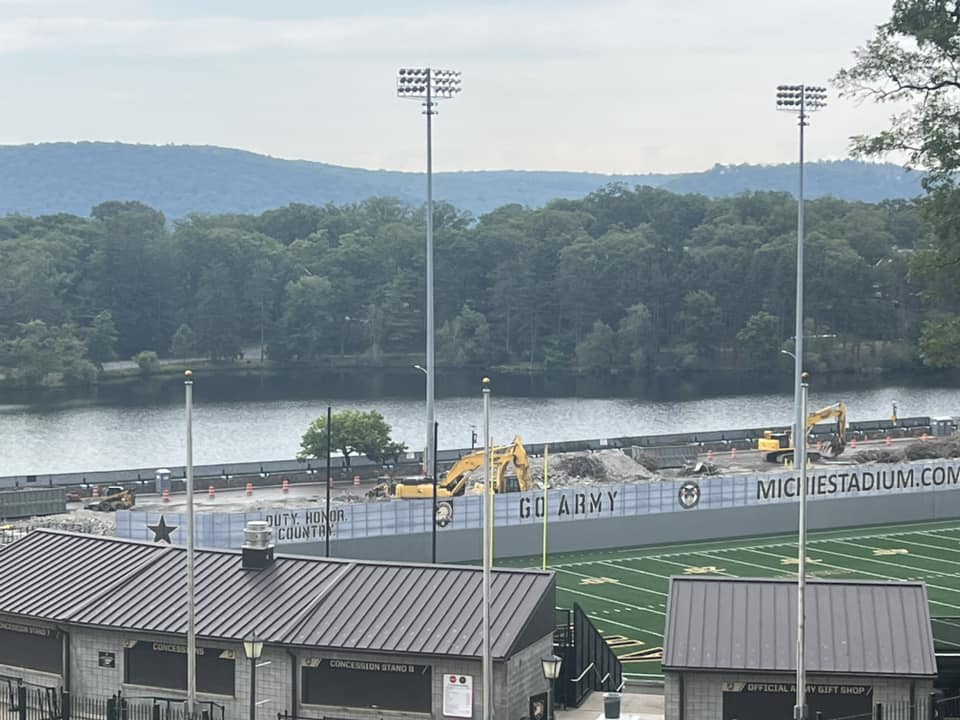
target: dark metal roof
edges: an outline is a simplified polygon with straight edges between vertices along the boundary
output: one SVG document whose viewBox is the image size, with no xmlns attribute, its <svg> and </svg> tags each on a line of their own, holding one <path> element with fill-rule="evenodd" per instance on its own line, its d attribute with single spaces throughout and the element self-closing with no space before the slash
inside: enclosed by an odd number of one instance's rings
<svg viewBox="0 0 960 720">
<path fill-rule="evenodd" d="M 681 670 L 795 671 L 797 599 L 796 580 L 687 577 L 671 578 L 664 643 L 663 668 Z M 806 600 L 806 661 L 809 672 L 860 675 L 936 676 L 937 672 L 925 583 L 917 582 L 812 581 L 808 582 Z"/>
<path fill-rule="evenodd" d="M 482 651 L 482 569 L 477 567 L 388 563 L 280 555 L 264 570 L 243 570 L 239 551 L 197 549 L 195 556 L 197 637 L 239 640 L 255 631 L 267 643 L 378 652 L 477 657 Z M 186 634 L 186 552 L 182 547 L 40 529 L 0 550 L 0 613 L 60 622 L 163 633 Z M 507 658 L 518 649 L 514 644 L 533 629 L 539 638 L 551 634 L 555 593 L 553 573 L 496 569 L 491 580 L 491 645 L 494 658 Z"/>
</svg>

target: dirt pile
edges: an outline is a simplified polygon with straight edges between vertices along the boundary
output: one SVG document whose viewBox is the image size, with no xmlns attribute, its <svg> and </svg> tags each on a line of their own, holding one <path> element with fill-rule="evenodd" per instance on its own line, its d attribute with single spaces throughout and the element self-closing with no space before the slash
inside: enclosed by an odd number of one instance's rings
<svg viewBox="0 0 960 720">
<path fill-rule="evenodd" d="M 864 463 L 872 462 L 879 463 L 895 463 L 929 459 L 952 458 L 960 457 L 960 434 L 943 438 L 935 438 L 914 442 L 901 449 L 890 449 L 886 448 L 866 450 L 858 452 L 853 456 L 857 462 Z"/>
<path fill-rule="evenodd" d="M 14 540 L 34 529 L 43 528 L 53 529 L 97 535 L 115 536 L 116 532 L 116 514 L 97 512 L 84 509 L 78 509 L 71 512 L 47 516 L 13 520 L 3 524 L 0 542 Z"/>
<path fill-rule="evenodd" d="M 583 485 L 648 481 L 655 478 L 655 474 L 619 449 L 609 449 L 588 453 L 581 452 L 553 454 L 549 455 L 549 481 L 551 486 Z M 544 457 L 532 457 L 529 459 L 531 475 L 534 482 L 542 487 L 544 475 Z"/>
</svg>

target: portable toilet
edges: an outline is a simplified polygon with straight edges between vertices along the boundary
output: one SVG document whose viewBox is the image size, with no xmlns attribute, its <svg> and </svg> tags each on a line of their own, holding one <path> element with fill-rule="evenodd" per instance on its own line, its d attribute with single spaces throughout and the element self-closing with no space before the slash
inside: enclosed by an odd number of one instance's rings
<svg viewBox="0 0 960 720">
<path fill-rule="evenodd" d="M 936 437 L 945 437 L 953 434 L 954 430 L 953 417 L 945 416 L 947 417 L 931 417 L 931 434 Z"/>
<path fill-rule="evenodd" d="M 171 471 L 167 468 L 160 468 L 155 471 L 155 486 L 157 494 L 161 494 L 166 490 L 171 490 Z"/>
</svg>

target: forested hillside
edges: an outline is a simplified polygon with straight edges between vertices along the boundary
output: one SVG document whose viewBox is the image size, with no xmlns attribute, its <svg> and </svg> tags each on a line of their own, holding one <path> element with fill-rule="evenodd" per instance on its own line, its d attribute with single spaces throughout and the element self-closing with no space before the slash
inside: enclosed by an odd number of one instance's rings
<svg viewBox="0 0 960 720">
<path fill-rule="evenodd" d="M 141 352 L 229 359 L 264 336 L 270 359 L 279 364 L 321 364 L 344 355 L 359 363 L 383 363 L 404 353 L 421 353 L 424 345 L 424 214 L 391 199 L 375 198 L 351 205 L 293 205 L 255 215 L 192 216 L 170 225 L 159 211 L 137 202 L 109 202 L 95 207 L 88 218 L 64 214 L 34 218 L 10 216 L 0 221 L 0 363 L 6 380 L 22 384 L 91 381 L 97 363 Z M 475 220 L 443 202 L 436 209 L 436 286 L 439 362 L 451 366 L 509 364 L 535 368 L 574 368 L 585 372 L 719 367 L 772 368 L 793 334 L 796 202 L 786 193 L 753 193 L 723 200 L 613 184 L 580 200 L 558 200 L 539 210 L 509 204 Z M 831 337 L 808 343 L 808 368 L 830 367 L 836 353 L 885 348 L 881 354 L 863 355 L 858 364 L 890 367 L 913 361 L 910 346 L 923 318 L 918 291 L 907 279 L 909 257 L 928 243 L 929 232 L 913 203 L 890 201 L 874 205 L 821 198 L 807 208 L 807 333 Z"/>
<path fill-rule="evenodd" d="M 258 213 L 293 202 L 321 205 L 360 202 L 370 197 L 394 197 L 411 206 L 422 205 L 425 185 L 423 174 L 364 170 L 311 162 L 282 160 L 242 151 L 212 147 L 130 145 L 116 143 L 60 143 L 0 147 L 0 214 L 17 213 L 32 215 L 66 212 L 85 216 L 91 207 L 109 200 L 140 200 L 175 220 L 192 212 L 217 213 Z M 475 216 L 510 203 L 539 208 L 555 198 L 579 199 L 613 181 L 723 198 L 747 191 L 795 191 L 798 171 L 794 164 L 768 166 L 716 166 L 704 172 L 668 175 L 657 174 L 618 176 L 572 172 L 503 171 L 436 173 L 435 196 Z M 807 164 L 807 192 L 809 197 L 829 196 L 843 199 L 876 202 L 886 199 L 913 198 L 920 193 L 920 176 L 893 165 L 840 161 Z"/>
</svg>

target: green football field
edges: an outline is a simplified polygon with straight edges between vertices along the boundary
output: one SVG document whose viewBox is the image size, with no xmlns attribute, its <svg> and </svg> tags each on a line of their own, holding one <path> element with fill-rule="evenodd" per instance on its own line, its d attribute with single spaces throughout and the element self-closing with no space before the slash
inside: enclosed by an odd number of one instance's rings
<svg viewBox="0 0 960 720">
<path fill-rule="evenodd" d="M 789 535 L 571 553 L 549 556 L 548 566 L 556 571 L 559 607 L 571 607 L 575 601 L 581 605 L 623 661 L 626 677 L 659 677 L 669 577 L 677 575 L 705 575 L 753 577 L 796 577 L 797 547 L 795 534 Z M 933 618 L 937 648 L 960 650 L 960 520 L 867 527 L 809 533 L 808 540 L 808 576 L 834 578 L 925 580 Z M 497 561 L 497 566 L 514 567 L 540 566 L 540 557 Z"/>
</svg>

